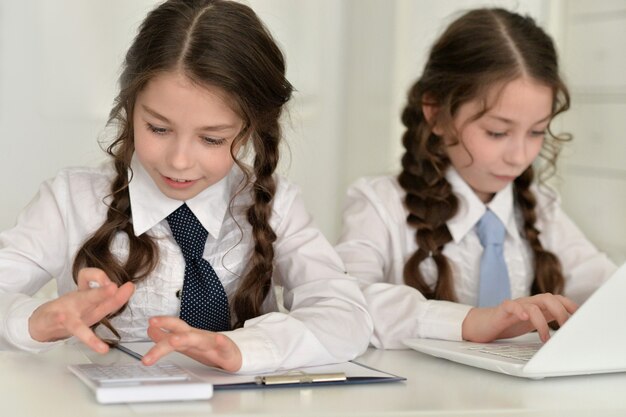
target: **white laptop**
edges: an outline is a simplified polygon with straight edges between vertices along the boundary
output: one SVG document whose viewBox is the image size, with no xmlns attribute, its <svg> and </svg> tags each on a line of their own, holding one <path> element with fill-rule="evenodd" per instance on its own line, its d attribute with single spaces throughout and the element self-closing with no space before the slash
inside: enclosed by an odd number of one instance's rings
<svg viewBox="0 0 626 417">
<path fill-rule="evenodd" d="M 406 345 L 418 351 L 464 364 L 510 375 L 536 379 L 548 377 L 601 373 L 622 372 L 626 371 L 626 264 L 623 264 L 609 280 L 597 290 L 592 295 L 545 344 L 540 343 L 538 336 L 534 333 L 511 339 L 485 344 L 417 338 L 404 340 Z"/>
</svg>

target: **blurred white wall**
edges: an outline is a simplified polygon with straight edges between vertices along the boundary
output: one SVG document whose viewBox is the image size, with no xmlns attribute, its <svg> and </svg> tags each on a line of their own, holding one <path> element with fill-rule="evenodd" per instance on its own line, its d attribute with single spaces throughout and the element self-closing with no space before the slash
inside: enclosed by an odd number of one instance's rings
<svg viewBox="0 0 626 417">
<path fill-rule="evenodd" d="M 626 0 L 611 0 L 599 2 L 584 0 L 563 0 L 560 15 L 559 35 L 563 66 L 572 97 L 572 108 L 563 116 L 563 128 L 575 136 L 561 157 L 560 187 L 563 203 L 570 215 L 593 242 L 618 263 L 626 261 L 626 142 L 624 135 L 626 128 Z"/>
<path fill-rule="evenodd" d="M 102 131 L 115 94 L 116 81 L 122 58 L 139 21 L 144 17 L 146 9 L 154 1 L 124 0 L 90 1 L 76 0 L 50 1 L 46 0 L 0 0 L 0 133 L 0 231 L 13 225 L 17 214 L 35 194 L 40 183 L 65 166 L 95 164 L 104 158 L 97 141 Z"/>
<path fill-rule="evenodd" d="M 272 31 L 287 57 L 288 75 L 297 90 L 285 121 L 287 142 L 280 171 L 301 185 L 309 209 L 331 241 L 338 236 L 341 208 L 346 186 L 358 177 L 397 171 L 401 154 L 399 117 L 407 88 L 419 74 L 431 43 L 460 11 L 477 6 L 501 6 L 532 15 L 555 37 L 568 65 L 575 66 L 574 81 L 597 79 L 596 71 L 601 70 L 601 77 L 626 85 L 626 70 L 624 60 L 607 61 L 614 66 L 587 67 L 588 57 L 578 61 L 567 58 L 576 56 L 579 41 L 587 36 L 582 26 L 569 25 L 572 21 L 587 22 L 579 9 L 583 0 L 529 0 L 509 1 L 445 0 L 433 1 L 395 0 L 247 0 Z M 67 165 L 96 164 L 105 157 L 98 144 L 116 89 L 116 80 L 122 59 L 140 21 L 157 0 L 28 0 L 0 0 L 0 191 L 1 195 L 0 230 L 10 227 L 19 211 L 35 194 L 39 183 Z M 622 221 L 611 239 L 601 239 L 611 219 L 606 217 L 601 231 L 595 230 L 596 218 L 589 216 L 589 210 L 576 210 L 580 202 L 568 196 L 586 194 L 579 189 L 575 193 L 564 187 L 566 204 L 571 204 L 577 221 L 585 231 L 593 231 L 597 244 L 607 244 L 617 260 L 626 252 L 626 245 L 621 238 L 626 229 Z M 611 19 L 616 10 L 626 11 L 626 0 L 611 0 L 600 4 L 613 6 L 599 14 L 614 23 L 607 26 L 605 53 L 624 57 L 623 36 L 625 25 Z M 626 156 L 626 146 L 619 139 L 622 129 L 606 136 L 601 146 L 615 158 L 614 165 L 620 165 L 619 155 Z M 612 206 L 611 217 L 624 210 L 624 198 L 614 200 L 614 193 L 606 192 L 595 206 Z M 612 118 L 623 124 L 624 89 L 620 95 L 613 95 Z M 589 125 L 580 125 L 580 117 L 565 126 L 581 135 L 588 133 Z M 584 114 L 605 114 L 600 106 Z M 587 11 L 597 23 L 598 13 Z M 603 29 L 601 24 L 596 26 L 601 38 Z M 566 180 L 571 173 L 564 171 L 562 177 Z M 604 128 L 595 124 L 594 133 Z"/>
</svg>

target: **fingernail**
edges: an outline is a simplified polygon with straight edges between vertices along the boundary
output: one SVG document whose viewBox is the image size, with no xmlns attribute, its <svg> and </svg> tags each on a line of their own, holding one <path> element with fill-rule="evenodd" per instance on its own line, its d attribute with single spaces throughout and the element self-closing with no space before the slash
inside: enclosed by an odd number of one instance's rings
<svg viewBox="0 0 626 417">
<path fill-rule="evenodd" d="M 100 284 L 96 281 L 89 281 L 88 284 L 89 288 L 93 289 L 96 288 L 100 288 Z"/>
</svg>

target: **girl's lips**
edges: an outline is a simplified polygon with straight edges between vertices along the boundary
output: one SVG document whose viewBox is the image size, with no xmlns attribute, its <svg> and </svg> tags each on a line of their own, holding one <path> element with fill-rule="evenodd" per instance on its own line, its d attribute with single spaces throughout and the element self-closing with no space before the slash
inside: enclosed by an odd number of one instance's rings
<svg viewBox="0 0 626 417">
<path fill-rule="evenodd" d="M 495 177 L 501 181 L 508 182 L 512 182 L 516 180 L 514 179 L 518 177 L 502 177 L 498 175 Z"/>
<path fill-rule="evenodd" d="M 188 188 L 192 186 L 196 183 L 197 180 L 180 180 L 165 176 L 162 176 L 162 177 L 167 185 L 173 188 L 179 189 L 183 189 Z"/>
<path fill-rule="evenodd" d="M 493 176 L 499 180 L 509 182 L 513 181 L 518 177 L 516 176 L 507 176 L 495 175 Z"/>
</svg>

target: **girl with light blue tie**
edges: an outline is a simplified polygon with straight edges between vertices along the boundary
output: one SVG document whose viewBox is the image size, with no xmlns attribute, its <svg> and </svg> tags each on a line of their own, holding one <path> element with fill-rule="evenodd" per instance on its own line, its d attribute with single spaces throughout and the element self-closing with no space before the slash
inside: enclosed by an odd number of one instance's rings
<svg viewBox="0 0 626 417">
<path fill-rule="evenodd" d="M 242 3 L 217 0 L 169 0 L 149 12 L 127 54 L 120 79 L 120 91 L 109 120 L 119 131 L 108 149 L 109 161 L 99 168 L 68 168 L 44 185 L 12 229 L 0 234 L 0 347 L 39 352 L 73 336 L 100 354 L 109 350 L 103 339 L 153 340 L 156 344 L 142 359 L 149 366 L 175 350 L 208 365 L 235 372 L 260 372 L 347 361 L 365 351 L 373 328 L 356 280 L 346 275 L 340 258 L 312 222 L 297 188 L 275 174 L 281 140 L 280 115 L 292 92 L 282 53 L 256 14 Z M 56 280 L 60 297 L 51 301 L 32 297 L 51 278 Z M 279 311 L 274 286 L 282 286 L 286 310 Z"/>
<path fill-rule="evenodd" d="M 466 13 L 451 24 L 433 46 L 421 77 L 410 89 L 401 120 L 406 128 L 402 139 L 405 150 L 400 175 L 361 179 L 349 188 L 342 233 L 336 248 L 345 263 L 348 273 L 358 278 L 374 322 L 373 346 L 384 348 L 404 348 L 403 339 L 418 337 L 483 342 L 520 335 L 536 329 L 542 341 L 549 339 L 549 322 L 564 323 L 577 308 L 615 269 L 615 265 L 592 245 L 561 209 L 556 193 L 543 182 L 554 167 L 560 147 L 570 137 L 552 133 L 551 122 L 571 104 L 568 91 L 559 75 L 557 56 L 552 40 L 532 19 L 501 9 L 478 9 Z"/>
</svg>

